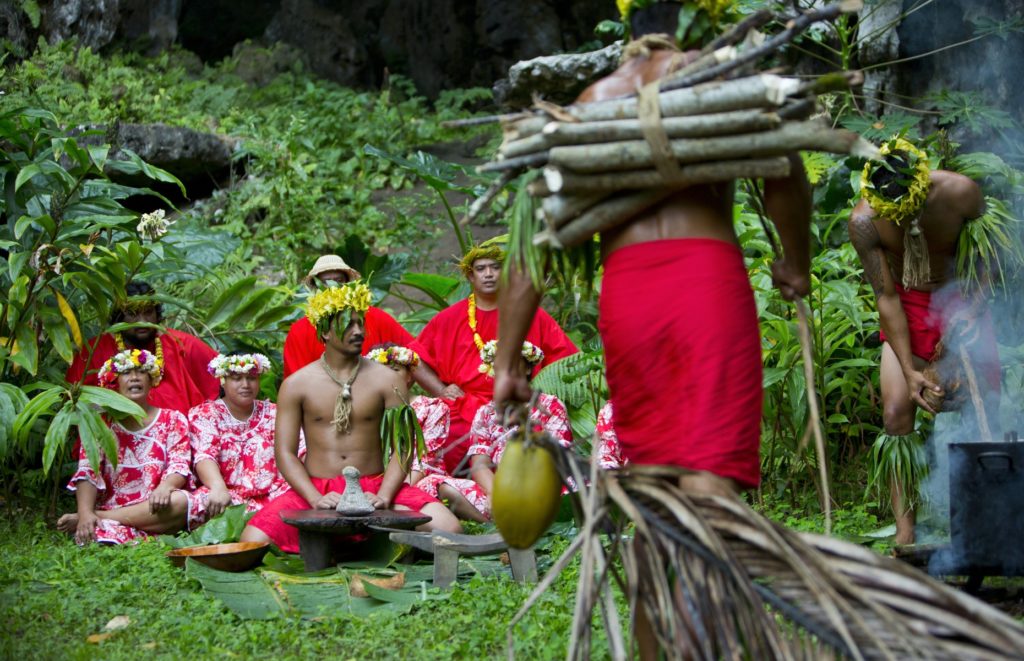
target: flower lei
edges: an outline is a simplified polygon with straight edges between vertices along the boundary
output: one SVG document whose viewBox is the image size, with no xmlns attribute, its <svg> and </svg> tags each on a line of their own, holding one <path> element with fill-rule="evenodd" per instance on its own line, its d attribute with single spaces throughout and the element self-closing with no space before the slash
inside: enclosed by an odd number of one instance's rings
<svg viewBox="0 0 1024 661">
<path fill-rule="evenodd" d="M 146 350 L 133 349 L 129 350 L 121 350 L 103 363 L 98 375 L 98 381 L 105 387 L 117 390 L 118 376 L 135 370 L 140 370 L 149 374 L 152 382 L 152 387 L 156 387 L 161 382 L 163 371 L 163 362 L 161 358 Z"/>
<path fill-rule="evenodd" d="M 914 171 L 911 182 L 906 193 L 893 200 L 886 199 L 873 185 L 870 178 L 878 164 L 870 161 L 866 164 L 861 174 L 860 185 L 860 193 L 878 216 L 894 223 L 898 226 L 910 219 L 914 219 L 920 212 L 926 200 L 930 185 L 930 167 L 927 154 L 905 139 L 897 137 L 883 144 L 880 149 L 880 153 L 883 157 L 895 151 L 901 151 L 908 154 Z"/>
<path fill-rule="evenodd" d="M 248 374 L 253 373 L 258 375 L 270 370 L 270 361 L 265 355 L 258 353 L 251 354 L 229 355 L 219 354 L 209 362 L 207 369 L 211 375 L 223 381 L 230 374 Z"/>
<path fill-rule="evenodd" d="M 477 330 L 476 305 L 475 294 L 470 294 L 468 298 L 468 323 L 473 335 L 474 343 L 479 351 L 484 351 L 485 344 Z"/>
<path fill-rule="evenodd" d="M 482 373 L 493 378 L 494 374 L 493 364 L 496 356 L 497 346 L 497 340 L 490 340 L 480 350 L 481 365 L 478 369 Z M 522 347 L 521 354 L 523 358 L 531 367 L 543 361 L 544 357 L 544 351 L 529 341 L 524 341 Z"/>
<path fill-rule="evenodd" d="M 163 346 L 160 337 L 158 336 L 154 339 L 155 351 L 155 358 L 161 369 L 161 374 L 165 360 Z M 117 348 L 119 352 L 123 352 L 128 351 L 122 335 L 121 333 L 116 333 L 114 337 Z M 152 383 L 155 388 L 160 379 L 158 378 Z"/>
<path fill-rule="evenodd" d="M 340 286 L 328 287 L 320 290 L 310 298 L 307 304 L 307 318 L 317 331 L 319 336 L 323 337 L 329 328 L 330 323 L 337 315 L 342 315 L 345 322 L 344 327 L 347 327 L 351 312 L 365 313 L 369 306 L 371 299 L 371 292 L 367 285 L 360 281 L 353 281 Z"/>
<path fill-rule="evenodd" d="M 414 368 L 419 364 L 420 360 L 419 356 L 412 350 L 406 347 L 396 346 L 376 348 L 370 351 L 366 356 L 366 358 L 384 365 L 397 365 L 409 368 Z"/>
</svg>

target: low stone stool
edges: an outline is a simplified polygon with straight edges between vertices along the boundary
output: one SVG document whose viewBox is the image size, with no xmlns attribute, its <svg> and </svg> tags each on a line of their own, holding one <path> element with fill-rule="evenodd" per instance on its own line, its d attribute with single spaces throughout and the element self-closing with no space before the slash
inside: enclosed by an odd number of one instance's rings
<svg viewBox="0 0 1024 661">
<path fill-rule="evenodd" d="M 434 568 L 433 585 L 446 590 L 455 582 L 458 570 L 458 561 L 461 554 L 470 557 L 508 551 L 513 577 L 517 582 L 536 582 L 538 578 L 535 553 L 532 549 L 524 550 L 510 548 L 499 533 L 484 535 L 455 534 L 438 531 L 427 533 L 404 531 L 394 531 L 389 534 L 392 542 L 408 545 L 434 555 Z"/>
</svg>

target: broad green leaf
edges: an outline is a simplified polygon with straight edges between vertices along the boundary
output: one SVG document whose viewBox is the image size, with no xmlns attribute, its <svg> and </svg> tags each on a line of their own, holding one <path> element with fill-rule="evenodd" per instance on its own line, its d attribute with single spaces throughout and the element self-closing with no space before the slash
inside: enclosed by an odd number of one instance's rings
<svg viewBox="0 0 1024 661">
<path fill-rule="evenodd" d="M 15 335 L 17 343 L 16 349 L 11 353 L 11 360 L 33 375 L 35 375 L 38 369 L 38 348 L 35 330 L 29 323 L 20 323 L 16 329 Z"/>
<path fill-rule="evenodd" d="M 29 434 L 38 418 L 47 413 L 59 402 L 65 391 L 59 386 L 48 384 L 45 388 L 28 402 L 15 419 L 12 427 L 12 431 L 17 442 L 23 446 L 26 442 Z"/>
<path fill-rule="evenodd" d="M 213 569 L 190 558 L 186 560 L 185 573 L 187 577 L 200 582 L 205 593 L 216 598 L 241 618 L 246 619 L 272 619 L 287 613 L 288 607 L 276 591 L 254 572 L 226 572 Z"/>
<path fill-rule="evenodd" d="M 99 406 L 140 420 L 145 416 L 145 412 L 139 405 L 117 392 L 103 387 L 83 385 L 78 401 Z"/>
<path fill-rule="evenodd" d="M 159 537 L 161 541 L 175 548 L 191 546 L 237 542 L 249 520 L 254 514 L 246 511 L 245 505 L 234 505 L 226 508 L 223 513 L 195 529 L 188 534 L 181 534 L 177 536 L 163 535 Z"/>
<path fill-rule="evenodd" d="M 216 299 L 207 313 L 206 324 L 212 328 L 217 326 L 228 319 L 233 311 L 240 303 L 244 292 L 254 286 L 257 281 L 256 276 L 247 276 L 236 281 Z"/>
<path fill-rule="evenodd" d="M 75 415 L 75 409 L 72 402 L 68 401 L 53 418 L 45 436 L 43 454 L 43 467 L 44 473 L 48 474 L 55 458 L 65 446 L 69 428 Z"/>
<path fill-rule="evenodd" d="M 12 428 L 13 422 L 16 417 L 16 411 L 13 403 L 6 391 L 0 391 L 0 461 L 2 461 L 7 457 L 8 447 L 8 442 L 12 434 Z"/>
<path fill-rule="evenodd" d="M 82 432 L 83 428 L 88 429 L 88 433 L 92 440 L 94 447 L 100 450 L 113 467 L 118 467 L 118 439 L 106 424 L 101 416 L 86 403 L 79 401 L 78 408 L 80 415 L 79 432 Z M 82 444 L 85 445 L 85 435 L 82 434 Z M 91 465 L 98 468 L 98 457 L 96 457 L 96 464 Z M 93 459 L 91 454 L 89 459 L 90 465 Z"/>
<path fill-rule="evenodd" d="M 126 156 L 128 160 L 111 160 L 107 162 L 107 169 L 130 174 L 143 174 L 153 180 L 175 184 L 179 189 L 182 195 L 188 196 L 184 185 L 177 177 L 167 171 L 147 163 L 140 158 L 136 153 L 123 147 L 120 152 Z"/>
<path fill-rule="evenodd" d="M 15 192 L 17 192 L 25 183 L 29 181 L 35 176 L 41 174 L 41 169 L 39 165 L 33 163 L 21 169 L 18 174 L 15 180 Z"/>
<path fill-rule="evenodd" d="M 434 302 L 443 308 L 449 305 L 447 298 L 450 293 L 458 287 L 460 281 L 455 278 L 435 274 L 421 273 L 406 273 L 398 284 L 410 286 L 423 292 L 432 298 Z"/>
<path fill-rule="evenodd" d="M 85 404 L 79 401 L 76 405 L 77 419 L 76 421 L 79 433 L 79 438 L 81 446 L 85 453 L 89 464 L 97 473 L 100 469 L 102 448 L 101 450 L 100 441 L 94 432 L 94 428 L 87 417 L 94 412 Z"/>
</svg>

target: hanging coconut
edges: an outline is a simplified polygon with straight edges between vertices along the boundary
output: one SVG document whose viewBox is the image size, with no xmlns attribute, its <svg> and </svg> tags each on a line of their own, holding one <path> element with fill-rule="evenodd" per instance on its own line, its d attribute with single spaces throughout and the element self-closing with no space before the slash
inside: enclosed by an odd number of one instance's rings
<svg viewBox="0 0 1024 661">
<path fill-rule="evenodd" d="M 560 505 L 561 481 L 552 453 L 540 444 L 517 434 L 507 445 L 494 478 L 492 498 L 492 518 L 505 541 L 514 549 L 528 549 L 534 544 L 553 522 Z"/>
</svg>

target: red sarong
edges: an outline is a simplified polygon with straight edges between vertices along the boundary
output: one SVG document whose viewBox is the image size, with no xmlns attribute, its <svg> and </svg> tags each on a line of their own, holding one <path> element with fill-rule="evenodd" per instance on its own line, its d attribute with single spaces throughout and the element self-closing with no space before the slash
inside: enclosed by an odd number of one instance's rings
<svg viewBox="0 0 1024 661">
<path fill-rule="evenodd" d="M 942 315 L 935 313 L 931 310 L 932 292 L 904 288 L 898 284 L 894 284 L 907 321 L 912 353 L 930 363 L 934 357 L 936 347 L 942 336 L 943 322 Z M 887 341 L 885 333 L 881 330 L 880 335 L 881 342 Z"/>
<path fill-rule="evenodd" d="M 299 553 L 299 540 L 298 529 L 283 522 L 279 515 L 282 511 L 292 509 L 303 510 L 312 509 L 307 501 L 295 491 L 290 489 L 271 501 L 250 520 L 249 524 L 264 532 L 281 550 L 291 553 Z M 393 505 L 402 505 L 414 511 L 421 511 L 424 506 L 439 501 L 416 488 L 404 483 L 393 499 Z M 345 479 L 341 475 L 331 478 L 310 477 L 312 483 L 321 494 L 326 494 L 332 491 L 343 494 L 345 487 Z M 364 492 L 377 493 L 383 481 L 383 474 L 379 475 L 360 477 L 360 486 Z"/>
<path fill-rule="evenodd" d="M 895 285 L 907 322 L 912 354 L 930 363 L 934 362 L 937 345 L 948 330 L 949 321 L 959 312 L 969 305 L 962 295 L 958 283 L 951 283 L 934 292 L 903 288 L 900 284 Z M 987 308 L 977 317 L 978 336 L 967 348 L 976 370 L 985 377 L 989 389 L 998 392 L 1001 387 L 1001 371 L 996 339 L 990 312 Z M 888 341 L 884 331 L 880 331 L 880 338 L 883 342 Z M 960 360 L 955 354 L 959 347 L 953 347 L 954 353 L 950 360 Z"/>
<path fill-rule="evenodd" d="M 760 478 L 759 438 L 762 403 L 761 351 L 755 304 L 740 249 L 735 245 L 712 239 L 672 239 L 634 244 L 615 251 L 606 260 L 601 294 L 599 324 L 605 350 L 609 388 L 614 405 L 613 422 L 625 459 L 634 464 L 670 464 L 734 479 L 745 488 L 757 487 Z"/>
</svg>

